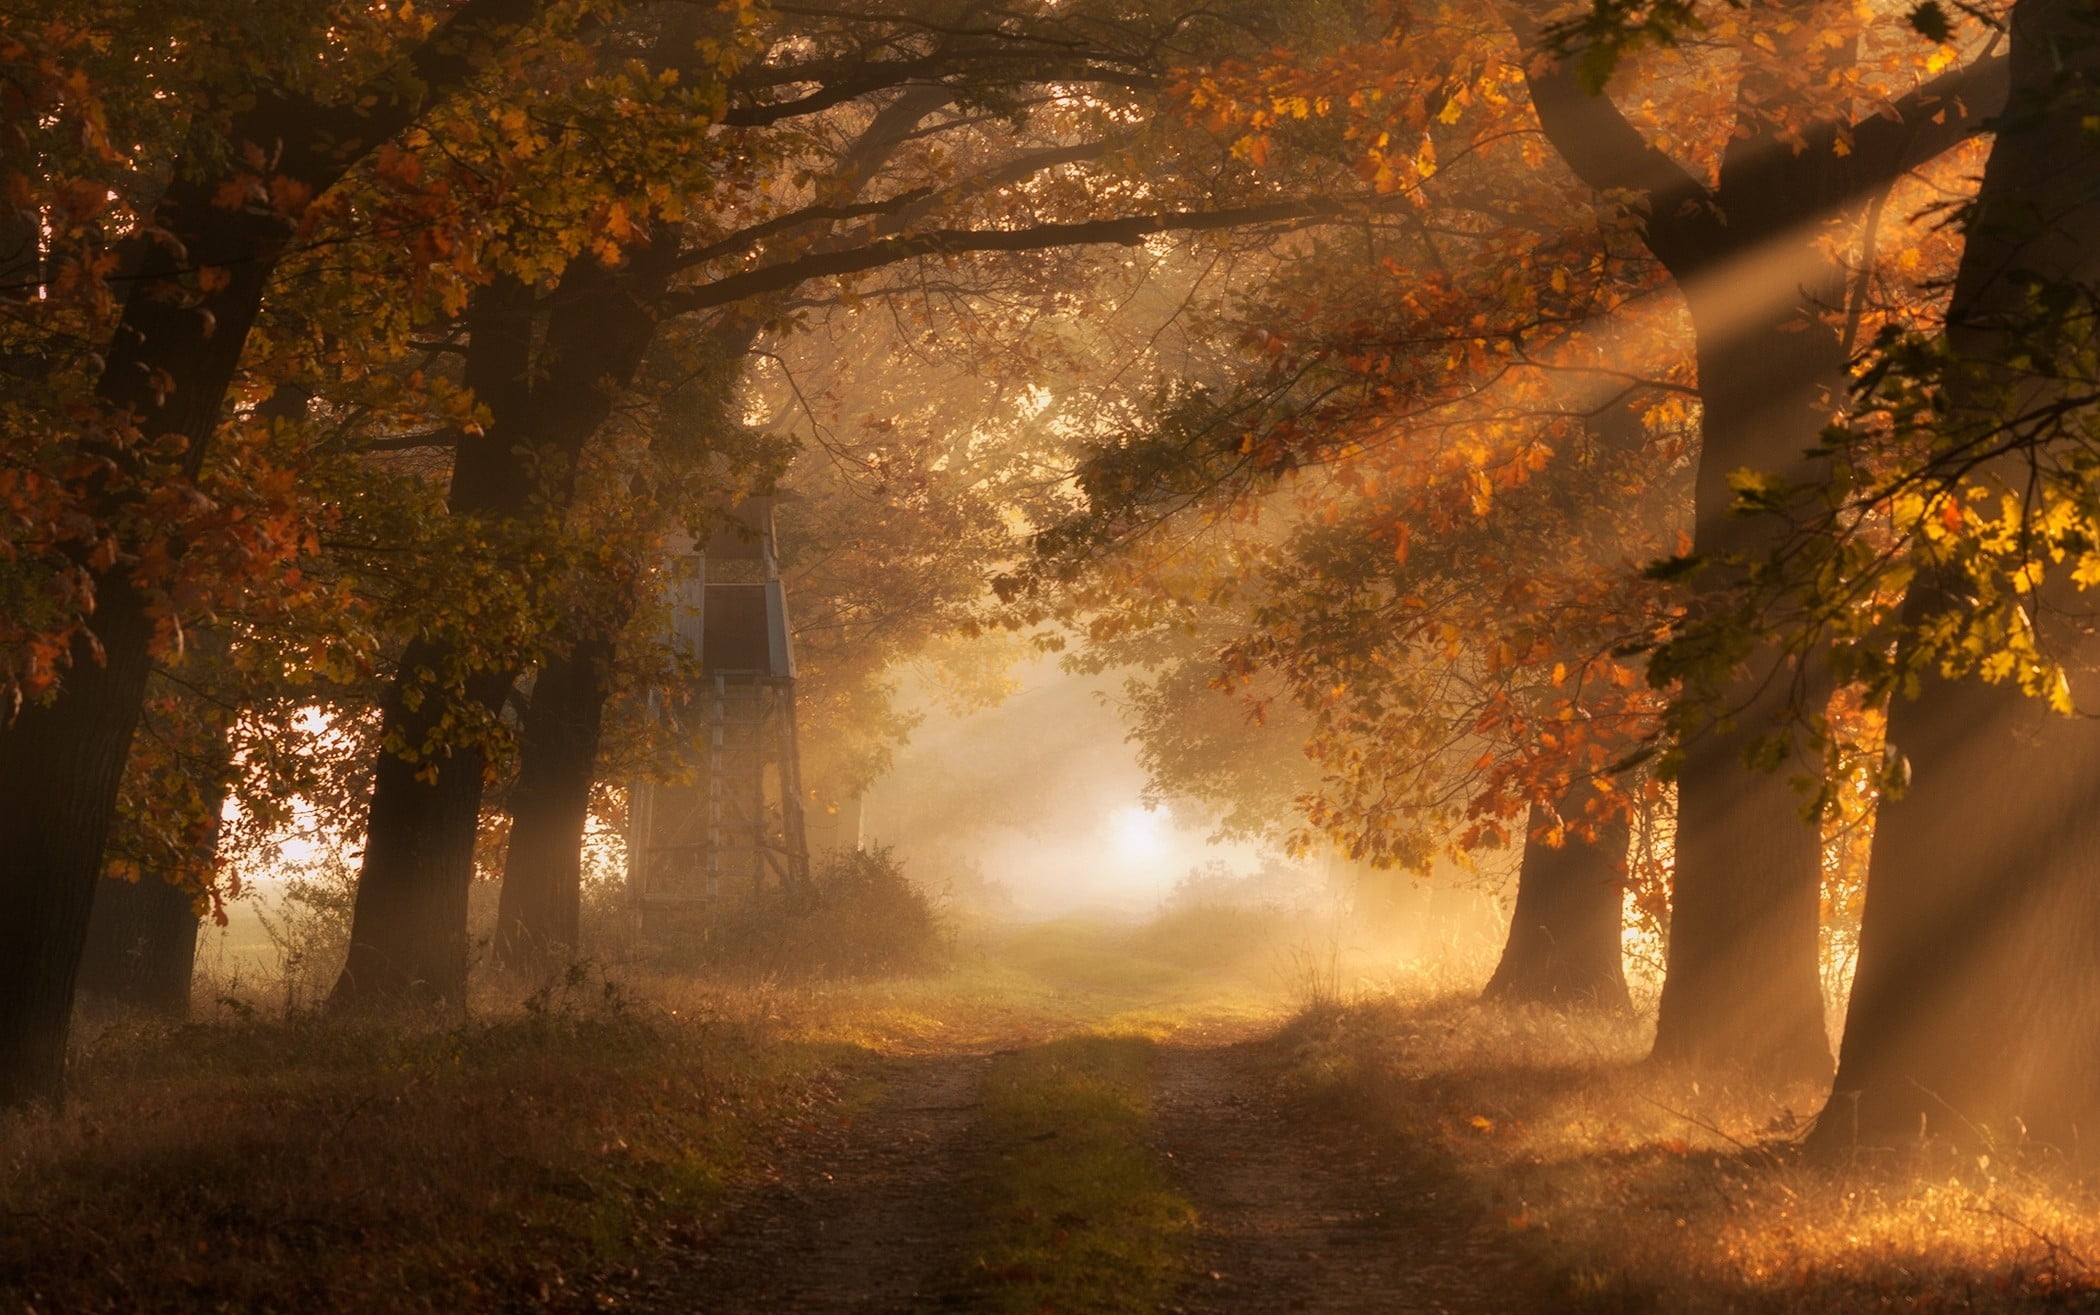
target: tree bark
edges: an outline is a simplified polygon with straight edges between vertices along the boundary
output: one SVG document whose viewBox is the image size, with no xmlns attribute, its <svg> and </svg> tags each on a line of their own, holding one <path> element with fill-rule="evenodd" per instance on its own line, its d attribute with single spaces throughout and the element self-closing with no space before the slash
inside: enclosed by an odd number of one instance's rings
<svg viewBox="0 0 2100 1315">
<path fill-rule="evenodd" d="M 552 969 L 578 950 L 582 842 L 587 823 L 614 646 L 610 637 L 593 637 L 574 642 L 569 651 L 542 662 L 523 724 L 519 775 L 511 799 L 512 824 L 499 901 L 496 951 L 500 962 L 518 972 L 537 973 Z"/>
<path fill-rule="evenodd" d="M 64 1053 L 79 961 L 123 769 L 143 702 L 151 625 L 142 599 L 120 580 L 106 584 L 94 620 L 106 659 L 98 663 L 84 641 L 77 645 L 62 696 L 50 703 L 29 703 L 0 736 L 0 876 L 0 1105 L 59 1100 L 63 1090 Z"/>
<path fill-rule="evenodd" d="M 392 1005 L 464 1005 L 468 963 L 468 906 L 487 754 L 480 745 L 446 745 L 439 721 L 454 707 L 493 717 L 511 690 L 511 671 L 469 674 L 457 699 L 431 688 L 428 673 L 443 672 L 454 655 L 442 642 L 421 636 L 409 645 L 381 711 L 388 742 L 419 747 L 416 761 L 392 750 L 382 751 L 375 767 L 373 797 L 346 964 L 328 1002 L 334 1010 Z"/>
<path fill-rule="evenodd" d="M 428 632 L 410 641 L 382 704 L 383 747 L 377 763 L 347 960 L 328 1003 L 335 1010 L 393 1004 L 464 1004 L 468 964 L 467 914 L 488 752 L 480 741 L 453 743 L 448 733 L 455 718 L 464 719 L 477 735 L 498 716 L 515 680 L 515 665 L 468 671 L 458 644 Z M 499 277 L 475 294 L 469 309 L 465 383 L 493 418 L 481 433 L 460 437 L 447 502 L 452 514 L 502 521 L 523 516 L 532 493 L 532 450 L 525 432 L 530 422 L 536 290 L 515 278 Z"/>
<path fill-rule="evenodd" d="M 1496 969 L 1482 994 L 1486 1000 L 1518 1004 L 1581 1005 L 1624 1011 L 1631 1007 L 1622 963 L 1624 860 L 1630 831 L 1622 819 L 1602 824 L 1594 841 L 1570 836 L 1559 846 L 1548 844 L 1535 825 L 1526 840 L 1508 938 Z M 1571 789 L 1555 809 L 1564 818 L 1580 818 L 1588 787 Z"/>
<path fill-rule="evenodd" d="M 2100 815 L 2092 807 L 2093 783 L 2100 778 L 2100 733 L 2089 716 L 2100 686 L 2091 601 L 2062 579 L 2069 563 L 2053 568 L 2033 607 L 2042 642 L 2066 664 L 2082 717 L 2060 717 L 2014 688 L 1928 673 L 1917 696 L 1892 705 L 1887 736 L 1910 762 L 1909 790 L 1879 804 L 1855 980 L 1833 1092 L 1811 1135 L 1811 1146 L 1827 1155 L 1861 1144 L 1895 1146 L 1928 1134 L 2011 1145 L 2031 1136 L 2073 1149 L 2100 1117 L 2100 871 Z M 1948 316 L 1947 345 L 1959 364 L 1948 384 L 1944 428 L 1950 441 L 2048 443 L 2050 432 L 2025 432 L 2012 416 L 2047 404 L 2063 385 L 2051 378 L 2049 307 L 2033 295 L 2041 289 L 2090 295 L 2100 272 L 2100 152 L 2088 127 L 2100 110 L 2100 21 L 2076 0 L 2020 0 L 2011 17 L 2011 97 L 1976 199 Z M 1919 627 L 1962 608 L 1963 583 L 1927 561 L 1905 604 L 1905 621 Z M 2016 490 L 2029 478 L 2028 453 L 2016 453 L 1981 472 Z"/>
<path fill-rule="evenodd" d="M 1677 776 L 1678 801 L 1671 926 L 1653 1056 L 1663 1062 L 1737 1071 L 1775 1085 L 1826 1080 L 1832 1068 L 1820 974 L 1821 835 L 1781 770 L 1754 770 L 1745 762 L 1760 738 L 1783 731 L 1792 715 L 1822 712 L 1832 690 L 1819 662 L 1796 668 L 1768 643 L 1751 649 L 1720 693 L 1725 720 L 1710 722 L 1687 741 Z M 1694 552 L 1709 561 L 1762 557 L 1789 528 L 1784 518 L 1731 516 L 1730 473 L 1748 467 L 1800 483 L 1814 479 L 1804 454 L 1814 446 L 1844 382 L 1844 345 L 1803 303 L 1820 293 L 1835 300 L 1834 271 L 1795 233 L 1778 238 L 1799 261 L 1791 273 L 1803 295 L 1748 315 L 1736 295 L 1736 271 L 1723 271 L 1687 288 L 1699 334 L 1702 440 L 1695 495 Z M 1708 587 L 1731 583 L 1724 571 Z"/>
</svg>

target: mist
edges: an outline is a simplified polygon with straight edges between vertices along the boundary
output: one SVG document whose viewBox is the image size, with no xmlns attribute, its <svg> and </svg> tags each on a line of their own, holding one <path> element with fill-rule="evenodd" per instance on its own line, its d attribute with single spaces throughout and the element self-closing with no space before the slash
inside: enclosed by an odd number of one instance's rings
<svg viewBox="0 0 2100 1315">
<path fill-rule="evenodd" d="M 1217 841 L 1184 809 L 1146 806 L 1144 776 L 1112 698 L 1119 676 L 1077 676 L 1046 655 L 1014 672 L 1019 689 L 995 706 L 960 713 L 926 699 L 927 716 L 865 799 L 863 829 L 867 843 L 891 847 L 918 880 L 992 913 L 1026 921 L 1087 914 L 1133 919 L 1154 910 L 1192 869 L 1219 862 L 1241 874 L 1260 869 L 1265 851 L 1253 844 Z M 974 885 L 979 876 L 993 884 L 989 890 Z"/>
</svg>

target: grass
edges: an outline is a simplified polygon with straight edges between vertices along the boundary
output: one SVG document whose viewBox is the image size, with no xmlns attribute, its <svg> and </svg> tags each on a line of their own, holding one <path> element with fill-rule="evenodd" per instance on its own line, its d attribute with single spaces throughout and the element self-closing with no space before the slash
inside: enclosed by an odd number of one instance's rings
<svg viewBox="0 0 2100 1315">
<path fill-rule="evenodd" d="M 1194 1209 L 1176 1191 L 1150 1140 L 1149 1093 L 1155 1044 L 1145 1037 L 1084 1034 L 1001 1057 L 988 1080 L 979 1130 L 989 1150 L 978 1191 L 982 1219 L 967 1285 L 970 1309 L 1031 1315 L 1053 1312 L 1140 1313 L 1157 1311 L 1185 1279 L 1187 1248 L 1194 1226 Z"/>
<path fill-rule="evenodd" d="M 841 1104 L 867 1098 L 887 1055 L 1028 1047 L 998 1064 L 994 1143 L 1031 1118 L 1056 1120 L 1058 1152 L 1086 1147 L 1103 1196 L 1045 1208 L 1042 1247 L 1064 1232 L 1068 1258 L 1091 1254 L 1092 1234 L 1053 1221 L 1074 1214 L 1122 1221 L 1097 1244 L 1114 1252 L 1134 1219 L 1168 1221 L 1141 1152 L 1145 1039 L 1183 1028 L 1282 1016 L 1281 983 L 1176 952 L 1141 953 L 1135 931 L 1075 923 L 965 935 L 946 974 L 839 982 L 665 975 L 637 966 L 572 974 L 543 988 L 485 981 L 468 1023 L 351 1024 L 277 1010 L 300 997 L 264 977 L 212 984 L 200 999 L 213 1020 L 181 1026 L 118 1024 L 81 1039 L 66 1113 L 0 1117 L 0 1310 L 561 1311 L 641 1301 L 667 1266 L 699 1245 L 726 1193 L 766 1164 L 772 1143 Z M 1163 1261 L 1142 1247 L 1114 1263 L 1143 1286 Z M 1007 1184 L 1024 1202 L 1052 1189 L 1052 1178 L 1025 1176 Z M 1059 1172 L 1023 1153 L 1010 1165 Z M 1130 1186 L 1135 1216 L 1110 1199 Z M 1062 1040 L 1092 1027 L 1124 1035 Z M 1030 1286 L 995 1284 L 999 1301 Z"/>
<path fill-rule="evenodd" d="M 75 1097 L 64 1114 L 17 1116 L 0 1125 L 0 1194 L 10 1217 L 0 1236 L 0 1308 L 67 1312 L 193 1309 L 332 1311 L 591 1310 L 647 1283 L 649 1266 L 695 1240 L 692 1231 L 737 1175 L 752 1144 L 826 1101 L 855 1056 L 837 1047 L 788 1042 L 744 1021 L 682 1019 L 618 1004 L 587 1009 L 542 1008 L 463 1026 L 375 1030 L 300 1019 L 105 1033 L 81 1056 Z"/>
<path fill-rule="evenodd" d="M 1646 1029 L 1622 1019 L 1486 1007 L 1465 999 L 1387 997 L 1305 1012 L 1284 1034 L 1294 1081 L 1375 1135 L 1400 1138 L 1437 1156 L 1561 1279 L 1571 1306 L 1604 1311 L 1766 1312 L 2100 1310 L 2100 1201 L 2088 1185 L 2047 1168 L 1928 1147 L 1902 1161 L 1823 1167 L 1804 1161 L 1794 1140 L 1821 1094 L 1810 1091 L 1755 1096 L 1645 1067 Z"/>
</svg>

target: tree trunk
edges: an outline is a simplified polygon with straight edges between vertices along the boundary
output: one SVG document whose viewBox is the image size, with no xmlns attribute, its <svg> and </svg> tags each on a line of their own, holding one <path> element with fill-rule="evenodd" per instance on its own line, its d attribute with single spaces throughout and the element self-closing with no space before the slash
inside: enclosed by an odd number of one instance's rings
<svg viewBox="0 0 2100 1315">
<path fill-rule="evenodd" d="M 1631 1008 L 1623 969 L 1623 907 L 1624 863 L 1630 831 L 1623 819 L 1602 824 L 1591 842 L 1570 836 L 1558 847 L 1545 842 L 1535 825 L 1526 841 L 1508 940 L 1482 997 L 1495 1002 L 1590 1006 L 1623 1011 Z M 1580 817 L 1587 787 L 1577 787 L 1564 796 L 1557 811 L 1565 818 Z"/>
<path fill-rule="evenodd" d="M 499 960 L 514 970 L 531 973 L 547 971 L 578 950 L 582 838 L 587 824 L 613 649 L 610 639 L 594 638 L 577 641 L 569 652 L 542 662 L 523 725 L 520 770 L 511 800 L 512 824 L 499 903 L 496 949 Z"/>
<path fill-rule="evenodd" d="M 1810 1140 L 1822 1152 L 1913 1142 L 1926 1134 L 2015 1146 L 2030 1136 L 2070 1149 L 2091 1133 L 2100 1102 L 2100 893 L 2092 856 L 2100 851 L 2100 818 L 2089 802 L 2100 773 L 2100 736 L 2088 721 L 2059 716 L 2014 688 L 1934 676 L 1916 698 L 1892 707 L 1888 733 L 1912 764 L 1910 790 L 1880 803 L 1855 977 L 1836 1078 Z"/>
<path fill-rule="evenodd" d="M 493 717 L 507 696 L 513 678 L 509 672 L 471 674 L 457 702 L 423 683 L 447 666 L 451 653 L 438 641 L 420 638 L 410 644 L 382 710 L 386 741 L 419 748 L 415 762 L 394 751 L 383 751 L 376 766 L 366 845 L 355 902 L 349 955 L 329 1002 L 335 1010 L 399 1004 L 464 1006 L 468 972 L 468 905 L 487 757 L 480 745 L 446 745 L 440 721 L 460 707 Z"/>
<path fill-rule="evenodd" d="M 1880 804 L 1854 985 L 1833 1092 L 1812 1133 L 1811 1144 L 1827 1154 L 1863 1144 L 1894 1146 L 1928 1134 L 2012 1144 L 2029 1135 L 2070 1148 L 2100 1123 L 2100 864 L 2100 818 L 2091 801 L 2100 774 L 2100 732 L 2091 719 L 2100 685 L 2090 600 L 2063 579 L 2068 563 L 2053 568 L 2032 609 L 2045 647 L 2065 662 L 2082 717 L 2059 717 L 2012 687 L 1927 675 L 1917 696 L 1892 705 L 1887 736 L 1910 762 L 1909 790 Z M 2090 289 L 2100 274 L 2100 153 L 2088 127 L 2100 110 L 2100 26 L 2089 7 L 2070 0 L 2019 0 L 2012 17 L 2011 97 L 1977 197 L 1948 316 L 1948 347 L 1961 366 L 1945 388 L 1947 441 L 1978 440 L 1981 446 L 2023 437 L 2013 415 L 2042 413 L 2057 392 L 2048 355 L 2057 348 L 2037 289 Z M 1922 626 L 1963 606 L 1964 583 L 1927 563 L 1905 604 L 1905 621 Z M 2031 476 L 2019 455 L 1987 472 L 2016 490 Z"/>
<path fill-rule="evenodd" d="M 97 883 L 77 984 L 77 993 L 93 1002 L 181 1019 L 187 1016 L 200 921 L 191 894 L 148 873 L 134 882 L 105 876 Z"/>
<path fill-rule="evenodd" d="M 570 263 L 552 297 L 542 347 L 533 352 L 534 292 L 512 279 L 499 280 L 474 298 L 467 381 L 495 418 L 484 434 L 461 439 L 448 503 L 454 513 L 516 524 L 533 515 L 557 523 L 572 497 L 578 465 L 589 442 L 632 381 L 656 329 L 656 309 L 679 247 L 679 230 L 668 225 L 611 270 L 585 255 Z M 468 897 L 488 760 L 481 747 L 444 744 L 445 693 L 436 689 L 412 702 L 403 682 L 421 682 L 463 662 L 459 648 L 439 638 L 424 637 L 413 642 L 385 706 L 387 742 L 415 752 L 418 764 L 384 751 L 375 774 L 367 844 L 354 911 L 350 958 L 329 1002 L 339 1010 L 388 1003 L 463 1003 L 466 989 Z M 526 656 L 467 672 L 460 684 L 467 712 L 492 719 L 506 701 Z"/>
<path fill-rule="evenodd" d="M 1753 770 L 1745 761 L 1759 738 L 1784 730 L 1791 715 L 1822 712 L 1831 692 L 1819 663 L 1803 672 L 1770 644 L 1752 648 L 1721 692 L 1723 720 L 1691 736 L 1679 768 L 1671 929 L 1653 1056 L 1660 1061 L 1731 1070 L 1773 1085 L 1825 1080 L 1832 1068 L 1820 974 L 1822 838 L 1782 770 Z M 1734 279 L 1725 273 L 1687 290 L 1700 329 L 1698 355 L 1703 421 L 1696 493 L 1695 554 L 1712 561 L 1761 558 L 1789 528 L 1783 517 L 1732 515 L 1731 473 L 1747 467 L 1799 483 L 1814 480 L 1804 454 L 1816 444 L 1844 378 L 1844 346 L 1828 325 L 1809 321 L 1808 297 L 1796 292 L 1779 306 L 1745 307 L 1735 295 Z M 1809 272 L 1828 274 L 1820 252 L 1797 252 Z M 1727 585 L 1737 577 L 1724 566 L 1712 584 Z"/>
<path fill-rule="evenodd" d="M 516 666 L 461 671 L 466 660 L 452 639 L 424 633 L 408 644 L 382 705 L 383 748 L 377 761 L 347 961 L 328 1003 L 337 1010 L 390 1005 L 464 1005 L 468 970 L 468 909 L 475 847 L 488 758 L 481 741 L 452 743 L 454 724 L 465 721 L 476 738 L 497 718 L 515 680 Z M 465 383 L 493 417 L 482 433 L 460 436 L 447 501 L 452 514 L 501 522 L 523 516 L 532 494 L 534 453 L 529 441 L 536 290 L 516 278 L 499 277 L 475 294 L 469 309 Z"/>
<path fill-rule="evenodd" d="M 115 579 L 105 582 L 95 617 L 102 662 L 80 641 L 58 698 L 47 704 L 28 703 L 0 736 L 0 894 L 0 1105 L 59 1100 L 63 1090 L 64 1054 L 79 962 L 123 771 L 143 702 L 151 624 L 138 594 Z"/>
<path fill-rule="evenodd" d="M 1677 779 L 1678 805 L 1670 932 L 1653 1055 L 1661 1062 L 1732 1071 L 1762 1083 L 1821 1082 L 1832 1067 L 1820 973 L 1822 852 L 1819 828 L 1803 817 L 1803 803 L 1780 772 L 1749 770 L 1743 756 L 1758 733 L 1773 728 L 1787 713 L 1784 693 L 1765 691 L 1748 705 L 1736 730 L 1707 732 L 1689 744 Z"/>
</svg>

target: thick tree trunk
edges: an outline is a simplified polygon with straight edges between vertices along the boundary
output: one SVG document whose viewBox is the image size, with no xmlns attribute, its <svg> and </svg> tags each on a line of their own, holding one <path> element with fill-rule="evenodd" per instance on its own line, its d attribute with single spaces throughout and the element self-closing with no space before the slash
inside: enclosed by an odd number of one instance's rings
<svg viewBox="0 0 2100 1315">
<path fill-rule="evenodd" d="M 1752 771 L 1742 757 L 1758 733 L 1771 729 L 1786 712 L 1786 695 L 1775 690 L 1760 694 L 1741 715 L 1740 730 L 1707 732 L 1689 744 L 1680 770 L 1670 933 L 1653 1055 L 1661 1062 L 1729 1070 L 1763 1083 L 1819 1082 L 1828 1077 L 1832 1064 L 1820 975 L 1821 843 L 1818 827 L 1803 817 L 1803 802 L 1779 772 Z M 1784 672 L 1771 676 L 1776 686 L 1788 680 Z"/>
<path fill-rule="evenodd" d="M 187 1016 L 200 921 L 191 894 L 148 873 L 135 881 L 105 877 L 97 883 L 77 984 L 78 994 L 91 1002 L 181 1019 Z"/>
<path fill-rule="evenodd" d="M 1594 841 L 1569 836 L 1558 848 L 1544 841 L 1535 828 L 1526 841 L 1508 938 L 1495 971 L 1482 994 L 1489 1001 L 1589 1006 L 1617 1010 L 1630 1008 L 1623 964 L 1623 895 L 1628 828 L 1623 819 L 1600 825 Z M 1570 791 L 1558 810 L 1564 818 L 1580 817 L 1587 788 Z"/>
<path fill-rule="evenodd" d="M 1820 974 L 1822 839 L 1783 771 L 1751 769 L 1745 758 L 1760 738 L 1783 730 L 1791 714 L 1822 712 L 1831 690 L 1818 664 L 1803 672 L 1768 645 L 1751 649 L 1722 693 L 1724 721 L 1691 737 L 1680 764 L 1670 940 L 1654 1052 L 1658 1061 L 1727 1069 L 1772 1085 L 1823 1081 L 1832 1068 Z M 1699 335 L 1702 443 L 1695 497 L 1694 551 L 1709 560 L 1762 557 L 1789 528 L 1780 516 L 1734 516 L 1730 474 L 1746 467 L 1798 482 L 1814 479 L 1804 454 L 1815 445 L 1843 381 L 1844 348 L 1828 325 L 1813 323 L 1798 291 L 1776 306 L 1745 306 L 1736 294 L 1737 271 L 1688 288 Z M 1796 249 L 1804 272 L 1828 277 L 1821 254 L 1805 248 Z M 1795 289 L 1813 281 L 1787 270 Z"/>
<path fill-rule="evenodd" d="M 468 384 L 495 416 L 485 434 L 461 440 L 449 500 L 453 513 L 516 523 L 534 515 L 557 521 L 569 503 L 583 451 L 631 382 L 656 329 L 656 309 L 678 249 L 678 230 L 666 228 L 611 270 L 587 255 L 572 262 L 550 300 L 545 334 L 538 352 L 533 351 L 534 290 L 503 279 L 478 294 L 471 312 Z M 431 693 L 412 708 L 403 682 L 419 682 L 462 661 L 456 647 L 424 637 L 413 644 L 386 704 L 387 740 L 415 751 L 420 762 L 384 752 L 375 774 L 367 845 L 354 912 L 350 958 L 329 1002 L 340 1009 L 391 1003 L 463 1003 L 466 989 L 467 907 L 488 761 L 482 749 L 444 743 L 445 694 Z M 466 707 L 492 719 L 509 695 L 526 655 L 512 663 L 484 664 L 461 681 Z"/>
<path fill-rule="evenodd" d="M 511 799 L 512 824 L 499 902 L 496 950 L 500 961 L 516 971 L 538 973 L 557 966 L 580 948 L 579 921 L 582 840 L 587 823 L 613 651 L 611 640 L 594 638 L 576 642 L 569 651 L 541 664 L 524 721 L 519 775 Z"/>
<path fill-rule="evenodd" d="M 62 1092 L 65 1047 L 81 951 L 129 746 L 142 708 L 151 625 L 141 598 L 118 580 L 105 581 L 95 619 L 103 661 L 78 642 L 65 684 L 51 704 L 27 704 L 0 736 L 0 922 L 0 1106 L 59 1099 Z"/>
<path fill-rule="evenodd" d="M 447 666 L 451 652 L 435 640 L 419 639 L 410 644 L 383 709 L 385 738 L 423 751 L 414 762 L 395 752 L 382 752 L 376 767 L 366 846 L 355 903 L 349 954 L 329 1004 L 340 1010 L 393 1004 L 464 1006 L 469 962 L 467 922 L 474 854 L 487 759 L 479 745 L 446 745 L 440 721 L 462 703 L 492 717 L 506 699 L 512 679 L 509 671 L 468 676 L 459 702 L 431 690 L 411 708 L 408 694 Z"/>
<path fill-rule="evenodd" d="M 2089 1136 L 2100 1110 L 2100 894 L 2092 856 L 2100 852 L 2100 815 L 2091 806 L 2093 782 L 2100 779 L 2100 736 L 2090 722 L 2058 716 L 2014 688 L 1932 677 L 1917 698 L 1892 707 L 1888 734 L 1911 761 L 1910 790 L 1880 805 L 1854 985 L 1833 1092 L 1811 1136 L 1820 1151 L 1908 1143 L 1926 1134 L 2015 1145 L 2030 1136 L 2070 1149 Z"/>
<path fill-rule="evenodd" d="M 2048 651 L 2065 661 L 2082 717 L 2059 717 L 2012 688 L 1928 675 L 1917 697 L 1892 705 L 1887 735 L 1912 769 L 1908 791 L 1879 805 L 1856 976 L 1833 1093 L 1811 1137 L 1822 1152 L 1913 1141 L 1922 1134 L 2013 1144 L 2026 1134 L 2073 1149 L 2100 1122 L 2100 816 L 2091 803 L 2100 772 L 2100 730 L 2090 718 L 2100 696 L 2091 600 L 2063 580 L 2064 563 L 2034 602 L 2037 628 Z M 1949 312 L 1948 347 L 1965 368 L 1946 388 L 1948 440 L 1978 439 L 1980 448 L 2024 436 L 2014 414 L 2042 414 L 2056 391 L 2045 358 L 2055 344 L 2037 288 L 2090 290 L 2100 277 L 2100 150 L 2087 127 L 2100 112 L 2100 20 L 2076 0 L 2020 0 L 2012 15 L 2011 98 L 1979 191 Z M 1906 621 L 1921 625 L 1962 606 L 1963 583 L 1928 565 L 1906 602 Z M 2030 476 L 2017 456 L 1987 471 L 2017 490 Z M 2029 352 L 2042 356 L 2040 369 L 2018 359 Z"/>
<path fill-rule="evenodd" d="M 467 919 L 475 846 L 488 761 L 480 742 L 456 742 L 455 724 L 474 723 L 477 736 L 499 714 L 515 680 L 515 666 L 462 671 L 466 660 L 452 640 L 425 634 L 408 644 L 382 706 L 384 744 L 375 771 L 348 958 L 328 1003 L 336 1010 L 391 1005 L 464 1005 L 469 963 Z M 523 516 L 532 494 L 534 453 L 526 433 L 530 423 L 536 290 L 515 278 L 500 277 L 476 294 L 469 310 L 465 382 L 493 417 L 483 433 L 460 437 L 448 498 L 452 513 L 499 522 Z"/>
</svg>

